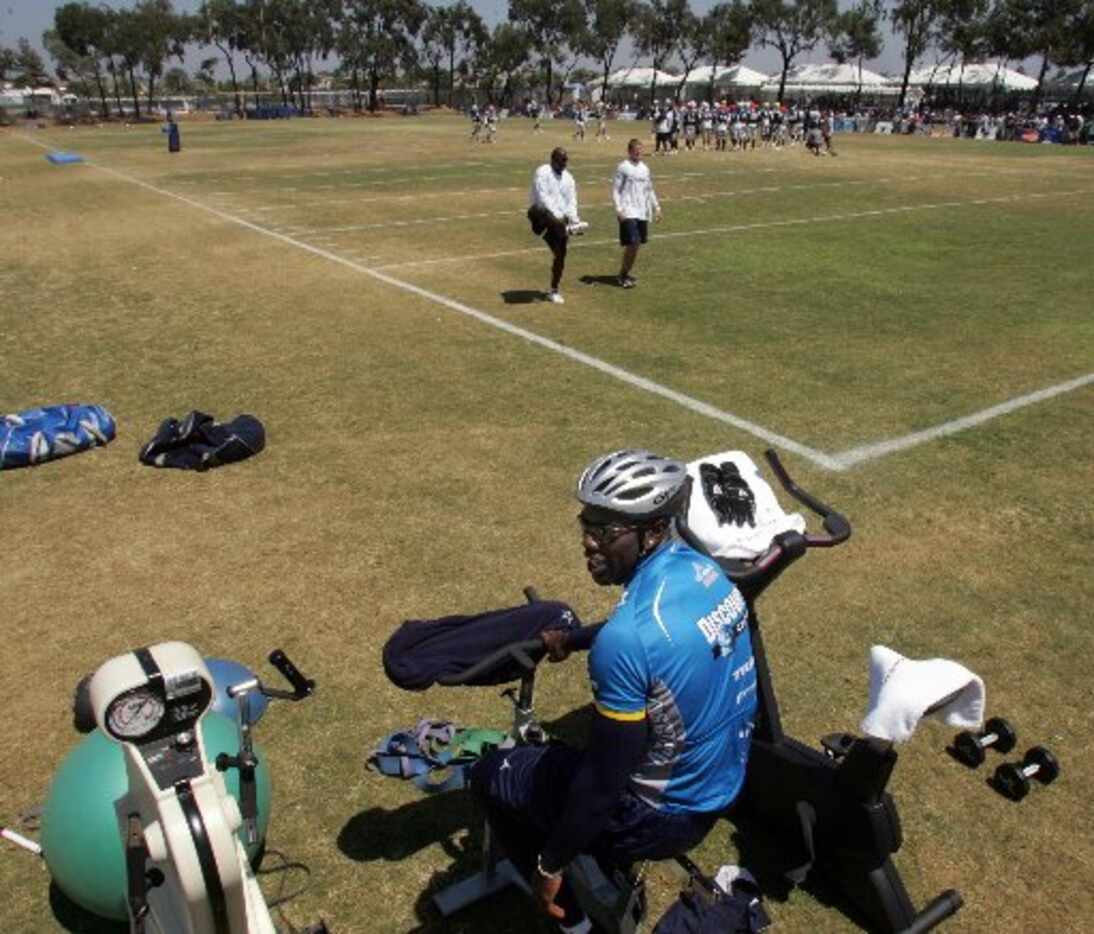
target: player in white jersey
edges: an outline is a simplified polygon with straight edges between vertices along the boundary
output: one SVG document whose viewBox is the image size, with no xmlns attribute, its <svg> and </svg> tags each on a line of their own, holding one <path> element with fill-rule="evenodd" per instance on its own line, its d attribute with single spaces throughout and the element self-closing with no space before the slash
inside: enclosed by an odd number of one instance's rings
<svg viewBox="0 0 1094 934">
<path fill-rule="evenodd" d="M 576 185 L 568 168 L 568 154 L 563 148 L 557 147 L 551 152 L 549 161 L 535 170 L 529 196 L 530 205 L 527 214 L 533 233 L 543 238 L 553 255 L 550 288 L 546 296 L 547 300 L 556 304 L 564 303 L 559 288 L 564 269 L 568 242 L 571 231 L 579 233 L 586 225 L 581 222 L 578 215 Z"/>
<path fill-rule="evenodd" d="M 596 112 L 597 125 L 596 142 L 606 141 L 610 140 L 607 130 L 607 122 L 609 118 L 610 110 L 610 105 L 602 102 L 598 106 Z"/>
<path fill-rule="evenodd" d="M 584 106 L 580 103 L 575 106 L 574 114 L 575 130 L 573 136 L 575 140 L 584 141 L 585 137 L 587 120 L 587 112 Z"/>
<path fill-rule="evenodd" d="M 705 101 L 700 105 L 700 128 L 702 149 L 708 152 L 712 147 L 713 140 L 714 118 L 713 111 L 709 103 Z"/>
<path fill-rule="evenodd" d="M 661 219 L 661 208 L 653 187 L 650 169 L 642 160 L 642 144 L 636 137 L 628 141 L 627 158 L 619 164 L 612 185 L 612 196 L 619 224 L 619 238 L 623 250 L 619 283 L 622 288 L 634 288 L 636 280 L 631 273 L 640 245 L 648 241 L 648 221 Z"/>
</svg>

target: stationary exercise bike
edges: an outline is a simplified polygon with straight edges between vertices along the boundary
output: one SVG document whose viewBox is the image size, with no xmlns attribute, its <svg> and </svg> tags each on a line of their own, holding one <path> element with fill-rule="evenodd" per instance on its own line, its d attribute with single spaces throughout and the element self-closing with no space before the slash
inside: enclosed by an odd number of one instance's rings
<svg viewBox="0 0 1094 934">
<path fill-rule="evenodd" d="M 127 903 L 131 934 L 278 934 L 243 844 L 257 844 L 256 760 L 251 740 L 250 700 L 256 694 L 298 702 L 310 696 L 316 688 L 279 649 L 268 658 L 294 688 L 290 691 L 266 687 L 255 677 L 227 689 L 239 708 L 240 751 L 235 757 L 222 753 L 209 762 L 200 725 L 214 700 L 214 681 L 202 657 L 193 647 L 181 642 L 166 642 L 133 651 L 104 662 L 91 679 L 89 692 L 94 717 L 103 734 L 122 746 L 129 789 L 115 804 L 126 857 Z M 240 804 L 228 794 L 222 773 L 232 767 L 240 774 Z M 314 934 L 327 931 L 321 923 L 307 929 Z"/>
<path fill-rule="evenodd" d="M 849 916 L 878 934 L 924 934 L 960 909 L 963 899 L 954 889 L 943 892 L 917 913 L 891 857 L 902 845 L 902 830 L 895 802 L 885 790 L 898 756 L 891 742 L 834 733 L 821 739 L 821 750 L 784 734 L 755 603 L 782 572 L 812 549 L 836 547 L 849 539 L 852 529 L 846 518 L 795 484 L 773 450 L 764 455 L 784 491 L 821 518 L 824 534 L 789 532 L 777 535 L 768 550 L 753 561 L 714 558 L 746 597 L 756 669 L 759 705 L 744 790 L 734 805 L 732 819 L 745 818 L 774 845 L 783 862 L 779 871 L 794 885 L 813 878 L 838 893 Z M 625 874 L 600 867 L 588 857 L 580 857 L 570 869 L 570 880 L 582 904 L 600 925 L 614 934 L 632 934 L 643 922 L 644 904 L 640 885 Z M 546 652 L 539 639 L 508 645 L 460 674 L 437 681 L 447 686 L 473 683 L 484 673 L 516 660 L 522 670 L 519 689 L 506 692 L 515 708 L 511 742 L 544 742 L 544 731 L 535 718 L 533 700 L 536 667 Z M 518 872 L 498 850 L 487 823 L 484 838 L 484 865 L 482 871 L 435 894 L 434 902 L 446 916 L 511 884 L 529 888 Z M 710 889 L 710 880 L 684 855 L 676 860 L 699 889 Z M 682 522 L 677 532 L 697 551 L 708 551 Z"/>
</svg>

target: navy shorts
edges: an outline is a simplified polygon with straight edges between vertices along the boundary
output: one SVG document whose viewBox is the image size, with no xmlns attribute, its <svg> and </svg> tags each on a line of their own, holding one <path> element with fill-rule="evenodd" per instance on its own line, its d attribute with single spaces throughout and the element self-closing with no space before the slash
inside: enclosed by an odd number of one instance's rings
<svg viewBox="0 0 1094 934">
<path fill-rule="evenodd" d="M 530 222 L 533 235 L 542 236 L 553 253 L 565 257 L 567 249 L 568 237 L 566 226 L 555 218 L 544 208 L 534 205 L 528 208 L 527 216 Z"/>
<path fill-rule="evenodd" d="M 582 760 L 583 752 L 563 745 L 527 746 L 491 752 L 471 767 L 471 792 L 484 806 L 505 853 L 525 873 L 534 868 L 536 857 L 565 809 L 570 788 Z M 625 790 L 602 832 L 591 842 L 589 854 L 607 864 L 623 868 L 637 861 L 666 859 L 687 851 L 702 841 L 718 817 L 718 813 L 670 813 L 657 810 Z"/>
<path fill-rule="evenodd" d="M 621 246 L 645 244 L 648 238 L 648 220 L 628 219 L 619 222 L 619 241 Z"/>
</svg>

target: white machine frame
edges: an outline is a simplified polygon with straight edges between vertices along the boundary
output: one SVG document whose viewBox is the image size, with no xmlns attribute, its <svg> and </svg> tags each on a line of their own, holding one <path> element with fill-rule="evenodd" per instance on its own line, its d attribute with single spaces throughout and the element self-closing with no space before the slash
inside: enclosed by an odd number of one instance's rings
<svg viewBox="0 0 1094 934">
<path fill-rule="evenodd" d="M 227 791 L 222 770 L 233 766 L 243 770 L 256 764 L 250 751 L 246 693 L 254 690 L 299 700 L 314 688 L 277 652 L 300 682 L 282 668 L 298 690 L 294 693 L 264 690 L 256 677 L 228 692 L 240 698 L 241 754 L 210 762 L 199 725 L 213 702 L 216 685 L 200 653 L 183 642 L 165 642 L 112 658 L 97 669 L 90 683 L 90 698 L 97 724 L 106 736 L 122 746 L 129 790 L 114 803 L 127 855 L 128 902 L 132 934 L 278 934 L 239 833 L 247 822 L 248 838 L 254 840 L 253 813 L 246 821 L 238 803 Z"/>
</svg>

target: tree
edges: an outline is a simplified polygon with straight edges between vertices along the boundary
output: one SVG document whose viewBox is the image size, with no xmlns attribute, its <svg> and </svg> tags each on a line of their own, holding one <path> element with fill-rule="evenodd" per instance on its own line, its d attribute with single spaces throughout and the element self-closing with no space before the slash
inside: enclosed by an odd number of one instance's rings
<svg viewBox="0 0 1094 934">
<path fill-rule="evenodd" d="M 17 58 L 15 51 L 7 47 L 0 47 L 0 81 L 5 81 L 9 79 L 9 76 L 14 76 Z"/>
<path fill-rule="evenodd" d="M 68 66 L 74 70 L 89 71 L 99 93 L 101 116 L 108 117 L 108 108 L 104 78 L 103 62 L 110 57 L 107 51 L 107 40 L 111 18 L 110 10 L 91 7 L 85 3 L 73 3 L 63 5 L 55 11 L 53 32 L 56 38 L 56 54 L 65 55 L 63 48 L 68 50 L 79 60 Z"/>
<path fill-rule="evenodd" d="M 857 96 L 861 96 L 863 62 L 867 59 L 873 59 L 879 56 L 884 45 L 879 26 L 886 15 L 879 0 L 860 0 L 855 6 L 837 15 L 832 24 L 829 41 L 829 49 L 833 58 L 841 65 L 852 61 L 857 64 L 859 78 Z"/>
<path fill-rule="evenodd" d="M 692 15 L 687 0 L 650 0 L 640 8 L 636 18 L 634 32 L 636 44 L 639 51 L 652 59 L 653 74 L 650 89 L 650 100 L 652 105 L 656 95 L 656 83 L 657 75 L 669 58 L 676 52 Z"/>
<path fill-rule="evenodd" d="M 1094 62 L 1094 0 L 1084 0 L 1073 8 L 1066 32 L 1070 39 L 1059 56 L 1059 64 L 1070 67 L 1083 67 L 1083 72 L 1074 92 L 1074 103 L 1078 103 Z"/>
<path fill-rule="evenodd" d="M 24 36 L 18 39 L 14 65 L 14 80 L 18 83 L 34 87 L 46 84 L 49 80 L 49 74 L 41 54 L 33 48 Z"/>
<path fill-rule="evenodd" d="M 448 8 L 432 8 L 422 31 L 421 40 L 420 59 L 423 59 L 427 67 L 422 69 L 429 77 L 432 88 L 434 106 L 440 106 L 440 95 L 442 80 L 442 66 L 447 56 L 447 50 L 439 31 L 438 20 L 438 14 L 442 14 Z"/>
<path fill-rule="evenodd" d="M 938 46 L 953 57 L 964 61 L 976 61 L 989 55 L 986 27 L 988 9 L 988 0 L 940 0 L 938 23 L 936 30 Z"/>
<path fill-rule="evenodd" d="M 677 49 L 677 56 L 682 66 L 682 77 L 677 89 L 677 98 L 682 96 L 689 76 L 699 63 L 708 57 L 710 41 L 710 35 L 706 28 L 706 21 L 688 10 L 683 20 L 683 27 Z"/>
<path fill-rule="evenodd" d="M 897 0 L 889 14 L 893 32 L 904 37 L 904 62 L 902 82 L 899 98 L 898 107 L 903 109 L 911 71 L 930 45 L 935 27 L 941 11 L 940 0 Z"/>
<path fill-rule="evenodd" d="M 166 61 L 172 56 L 182 61 L 191 30 L 189 18 L 176 15 L 170 0 L 139 0 L 133 12 L 135 19 L 133 24 L 139 35 L 137 45 L 139 62 L 143 67 L 146 79 L 148 108 L 151 112 L 156 81 L 163 75 Z"/>
<path fill-rule="evenodd" d="M 215 46 L 221 53 L 228 67 L 234 97 L 236 114 L 242 115 L 242 104 L 235 64 L 235 53 L 241 51 L 245 46 L 246 34 L 245 11 L 233 0 L 205 0 L 196 15 L 194 24 L 195 38 L 205 44 Z"/>
<path fill-rule="evenodd" d="M 94 77 L 96 65 L 90 58 L 78 54 L 64 43 L 55 29 L 48 29 L 43 32 L 42 43 L 54 65 L 54 71 L 59 81 L 64 82 L 72 92 L 89 97 L 95 94 Z"/>
<path fill-rule="evenodd" d="M 753 7 L 754 22 L 761 45 L 773 48 L 779 52 L 782 62 L 779 87 L 777 98 L 782 101 L 787 75 L 794 60 L 802 53 L 811 51 L 831 30 L 831 24 L 837 14 L 836 0 L 754 0 Z"/>
<path fill-rule="evenodd" d="M 546 100 L 549 106 L 553 102 L 554 70 L 555 64 L 561 64 L 566 51 L 579 43 L 584 17 L 584 11 L 579 0 L 511 0 L 509 8 L 509 21 L 524 30 L 530 40 L 533 50 L 538 51 L 545 78 Z"/>
<path fill-rule="evenodd" d="M 740 0 L 733 0 L 727 3 L 719 3 L 710 10 L 705 18 L 705 24 L 710 36 L 708 52 L 708 61 L 711 66 L 711 77 L 707 99 L 713 104 L 715 91 L 716 74 L 719 67 L 730 67 L 740 62 L 752 44 L 753 21 L 751 8 Z"/>
<path fill-rule="evenodd" d="M 464 0 L 459 0 L 454 6 L 433 8 L 430 12 L 422 35 L 427 47 L 441 49 L 448 62 L 448 106 L 454 106 L 455 76 L 460 67 L 474 58 L 477 50 L 492 38 L 480 15 Z M 435 67 L 439 70 L 439 62 Z"/>
<path fill-rule="evenodd" d="M 474 61 L 474 66 L 478 76 L 480 85 L 484 89 L 490 103 L 499 103 L 505 106 L 512 106 L 514 76 L 528 63 L 531 51 L 530 39 L 526 31 L 510 23 L 499 23 L 486 41 L 480 44 L 479 52 Z M 501 91 L 497 93 L 500 79 Z"/>
<path fill-rule="evenodd" d="M 338 49 L 345 63 L 364 74 L 368 82 L 370 112 L 378 108 L 378 93 L 381 81 L 395 75 L 400 67 L 410 71 L 416 66 L 416 50 L 413 42 L 423 25 L 428 12 L 419 0 L 345 0 L 342 24 L 338 39 Z"/>
<path fill-rule="evenodd" d="M 1071 32 L 1075 24 L 1073 17 L 1084 8 L 1083 0 L 1002 0 L 997 14 L 1001 17 L 1002 34 L 997 30 L 996 35 L 1005 35 L 1005 50 L 1010 58 L 1024 58 L 1034 55 L 1040 56 L 1042 61 L 1031 106 L 1036 109 L 1041 96 L 1045 76 L 1050 62 L 1059 62 L 1070 57 L 1069 48 L 1072 44 Z"/>
<path fill-rule="evenodd" d="M 619 46 L 633 24 L 639 8 L 637 0 L 584 0 L 585 21 L 577 43 L 577 49 L 583 55 L 597 62 L 601 73 L 601 95 L 604 100 L 608 92 L 608 81 Z"/>
<path fill-rule="evenodd" d="M 216 90 L 216 83 L 215 70 L 218 60 L 215 56 L 202 59 L 197 70 L 194 72 L 192 80 L 193 84 L 200 87 L 202 94 L 207 95 Z"/>
<path fill-rule="evenodd" d="M 163 90 L 170 95 L 190 95 L 193 91 L 193 83 L 187 72 L 182 67 L 176 66 L 167 70 L 163 77 Z"/>
<path fill-rule="evenodd" d="M 117 76 L 120 72 L 128 79 L 130 96 L 133 103 L 134 119 L 139 120 L 141 115 L 137 75 L 140 68 L 145 46 L 140 20 L 135 10 L 123 9 L 114 12 L 113 27 L 111 32 L 112 52 L 117 55 L 119 61 L 115 65 L 112 54 L 109 67 L 115 76 L 115 86 L 117 94 Z"/>
</svg>

